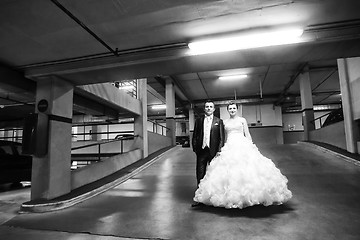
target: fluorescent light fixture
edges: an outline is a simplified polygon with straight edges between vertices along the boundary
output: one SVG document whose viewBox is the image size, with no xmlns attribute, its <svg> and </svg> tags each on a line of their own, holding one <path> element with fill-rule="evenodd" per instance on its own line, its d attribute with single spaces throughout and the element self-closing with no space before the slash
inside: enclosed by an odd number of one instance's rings
<svg viewBox="0 0 360 240">
<path fill-rule="evenodd" d="M 240 74 L 238 75 L 233 75 L 225 76 L 221 76 L 220 75 L 219 80 L 233 80 L 245 78 L 248 76 L 245 74 Z"/>
<path fill-rule="evenodd" d="M 288 29 L 286 30 L 280 30 L 264 33 L 260 33 L 245 35 L 231 37 L 211 40 L 207 40 L 189 43 L 188 46 L 190 49 L 190 54 L 195 54 L 193 55 L 212 53 L 229 51 L 245 49 L 256 48 L 270 46 L 289 44 L 297 43 L 301 41 L 300 38 L 304 30 L 300 29 Z"/>
<path fill-rule="evenodd" d="M 162 105 L 153 105 L 152 108 L 153 109 L 155 110 L 166 109 L 166 105 L 164 104 L 160 104 Z"/>
<path fill-rule="evenodd" d="M 130 90 L 134 89 L 134 86 L 130 85 L 126 85 L 124 86 L 120 86 L 119 89 L 126 90 Z"/>
</svg>

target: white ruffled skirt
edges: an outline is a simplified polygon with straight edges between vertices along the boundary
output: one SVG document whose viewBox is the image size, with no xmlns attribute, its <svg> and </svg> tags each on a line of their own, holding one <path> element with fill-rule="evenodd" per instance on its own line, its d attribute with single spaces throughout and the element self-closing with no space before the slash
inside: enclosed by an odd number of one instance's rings
<svg viewBox="0 0 360 240">
<path fill-rule="evenodd" d="M 195 193 L 194 201 L 218 207 L 233 208 L 244 208 L 249 206 L 261 204 L 266 206 L 271 205 L 278 205 L 287 201 L 292 197 L 292 193 L 287 187 L 287 179 L 280 171 L 271 160 L 267 158 L 260 153 L 255 145 L 241 134 L 232 134 L 228 139 L 220 154 L 212 160 L 207 169 L 206 175 L 201 181 Z"/>
</svg>

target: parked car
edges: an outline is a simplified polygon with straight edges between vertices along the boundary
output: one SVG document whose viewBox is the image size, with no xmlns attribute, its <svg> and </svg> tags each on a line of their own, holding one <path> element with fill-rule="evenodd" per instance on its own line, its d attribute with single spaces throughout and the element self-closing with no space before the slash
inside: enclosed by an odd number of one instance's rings
<svg viewBox="0 0 360 240">
<path fill-rule="evenodd" d="M 187 139 L 182 145 L 183 149 L 184 148 L 190 147 L 190 143 Z"/>
<path fill-rule="evenodd" d="M 22 155 L 22 147 L 21 143 L 9 141 L 0 140 L 0 184 L 8 183 L 12 183 L 17 184 L 22 181 L 31 181 L 32 157 L 28 155 Z"/>
<path fill-rule="evenodd" d="M 134 135 L 132 134 L 118 134 L 120 135 L 116 135 L 115 139 L 119 140 L 122 139 L 123 140 L 134 139 Z"/>
<path fill-rule="evenodd" d="M 189 136 L 176 136 L 176 144 L 178 145 L 182 145 L 182 147 L 190 147 L 190 143 Z"/>
</svg>

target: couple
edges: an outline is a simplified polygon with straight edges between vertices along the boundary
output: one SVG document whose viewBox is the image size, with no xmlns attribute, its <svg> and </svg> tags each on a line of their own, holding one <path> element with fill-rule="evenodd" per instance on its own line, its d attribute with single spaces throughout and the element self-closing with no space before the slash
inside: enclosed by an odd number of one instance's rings
<svg viewBox="0 0 360 240">
<path fill-rule="evenodd" d="M 196 173 L 198 188 L 195 193 L 194 202 L 193 207 L 204 204 L 218 207 L 233 208 L 244 208 L 249 206 L 261 204 L 267 206 L 274 204 L 278 205 L 287 201 L 292 197 L 292 193 L 288 190 L 287 185 L 288 180 L 280 171 L 271 160 L 262 155 L 257 148 L 252 142 L 247 123 L 244 118 L 237 116 L 237 106 L 234 102 L 230 102 L 227 107 L 230 118 L 223 121 L 213 115 L 215 108 L 214 103 L 209 99 L 205 104 L 205 116 L 196 120 L 194 128 L 192 147 L 197 156 L 196 169 Z"/>
</svg>

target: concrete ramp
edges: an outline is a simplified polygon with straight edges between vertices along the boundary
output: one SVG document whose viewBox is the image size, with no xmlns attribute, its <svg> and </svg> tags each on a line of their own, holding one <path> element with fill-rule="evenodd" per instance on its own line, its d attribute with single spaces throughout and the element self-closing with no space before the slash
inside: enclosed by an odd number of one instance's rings
<svg viewBox="0 0 360 240">
<path fill-rule="evenodd" d="M 167 152 L 151 165 L 118 186 L 95 197 L 65 210 L 43 214 L 20 214 L 1 226 L 6 228 L 6 239 L 28 239 L 26 232 L 54 233 L 54 237 L 64 233 L 71 234 L 75 238 L 85 233 L 90 236 L 144 239 L 239 239 L 294 240 L 302 239 L 351 240 L 360 239 L 359 221 L 360 217 L 360 167 L 337 157 L 300 144 L 291 145 L 272 145 L 262 146 L 260 150 L 264 155 L 272 159 L 289 181 L 289 188 L 293 193 L 293 198 L 284 205 L 267 207 L 257 206 L 240 209 L 226 209 L 207 206 L 195 208 L 190 207 L 196 186 L 195 171 L 195 156 L 190 148 L 176 147 Z M 24 235 L 20 236 L 17 229 L 21 229 Z M 35 239 L 44 239 L 39 233 Z"/>
</svg>

